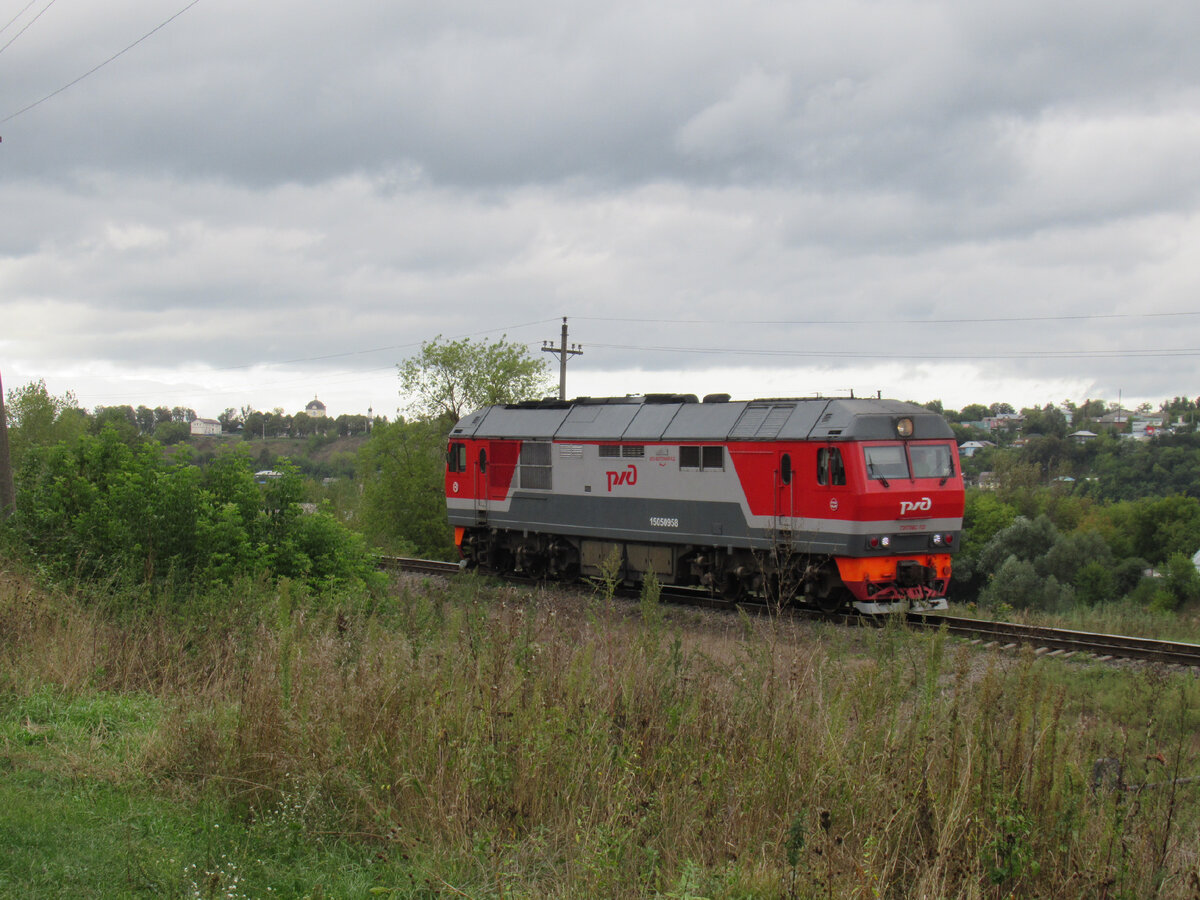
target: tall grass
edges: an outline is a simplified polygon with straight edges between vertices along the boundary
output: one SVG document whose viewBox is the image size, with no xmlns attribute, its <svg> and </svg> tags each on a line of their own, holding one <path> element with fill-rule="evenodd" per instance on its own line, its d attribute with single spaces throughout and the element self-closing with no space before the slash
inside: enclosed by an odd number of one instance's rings
<svg viewBox="0 0 1200 900">
<path fill-rule="evenodd" d="M 455 581 L 404 581 L 394 604 L 380 609 L 315 605 L 285 585 L 270 596 L 226 602 L 223 616 L 189 626 L 166 612 L 118 623 L 66 598 L 48 599 L 25 587 L 0 589 L 0 691 L 21 694 L 52 682 L 64 691 L 145 691 L 165 710 L 137 756 L 141 773 L 167 790 L 208 792 L 247 821 L 355 840 L 417 868 L 428 887 L 476 896 L 1103 897 L 1189 896 L 1197 880 L 1197 786 L 1169 785 L 1139 791 L 1092 789 L 1094 759 L 1117 757 L 1127 782 L 1163 781 L 1196 773 L 1200 696 L 1194 681 L 1120 672 L 1137 686 L 1137 704 L 1101 709 L 1088 703 L 1073 672 L 1026 655 L 1000 658 L 894 626 L 848 638 L 784 621 L 663 610 L 652 586 L 638 606 Z"/>
</svg>

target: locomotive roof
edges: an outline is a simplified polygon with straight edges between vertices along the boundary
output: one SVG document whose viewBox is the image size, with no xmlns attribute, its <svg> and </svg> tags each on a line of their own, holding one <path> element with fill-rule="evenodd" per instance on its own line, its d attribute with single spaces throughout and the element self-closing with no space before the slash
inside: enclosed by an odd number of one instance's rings
<svg viewBox="0 0 1200 900">
<path fill-rule="evenodd" d="M 578 398 L 567 402 L 553 399 L 487 407 L 462 418 L 451 431 L 451 437 L 600 441 L 679 442 L 745 440 L 895 440 L 895 422 L 901 418 L 911 418 L 914 428 L 912 439 L 953 439 L 953 432 L 941 416 L 913 403 L 882 399 L 831 398 L 788 398 L 730 401 L 727 395 L 711 395 L 700 403 L 694 395 L 650 395 L 612 398 Z"/>
</svg>

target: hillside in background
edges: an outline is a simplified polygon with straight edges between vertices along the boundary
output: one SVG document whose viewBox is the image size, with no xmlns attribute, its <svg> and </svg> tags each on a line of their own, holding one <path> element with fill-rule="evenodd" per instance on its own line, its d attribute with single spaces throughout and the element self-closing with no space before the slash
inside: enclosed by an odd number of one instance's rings
<svg viewBox="0 0 1200 900">
<path fill-rule="evenodd" d="M 248 453 L 260 469 L 272 469 L 280 458 L 286 457 L 302 472 L 313 477 L 353 477 L 357 452 L 370 439 L 368 434 L 341 437 L 312 436 L 296 438 L 245 439 L 241 436 L 227 435 L 216 437 L 191 436 L 179 445 L 192 448 L 198 462 L 207 462 L 224 450 L 235 450 Z"/>
</svg>

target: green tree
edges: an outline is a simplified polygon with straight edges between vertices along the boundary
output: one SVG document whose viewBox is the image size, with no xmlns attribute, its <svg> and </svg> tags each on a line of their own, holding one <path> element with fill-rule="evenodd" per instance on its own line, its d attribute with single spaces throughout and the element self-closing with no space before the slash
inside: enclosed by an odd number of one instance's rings
<svg viewBox="0 0 1200 900">
<path fill-rule="evenodd" d="M 257 411 L 252 411 L 243 417 L 243 440 L 260 440 L 265 439 L 266 433 L 266 424 L 267 418 L 265 414 Z"/>
<path fill-rule="evenodd" d="M 1050 520 L 1044 515 L 1032 520 L 1023 516 L 1017 517 L 1012 524 L 996 533 L 980 553 L 979 566 L 982 573 L 987 574 L 995 573 L 1010 556 L 1022 561 L 1032 563 L 1047 554 L 1059 539 L 1058 531 Z"/>
<path fill-rule="evenodd" d="M 107 407 L 99 406 L 95 408 L 91 424 L 92 433 L 99 435 L 107 428 L 113 428 L 122 441 L 128 444 L 133 444 L 137 442 L 140 436 L 135 410 L 129 405 Z"/>
<path fill-rule="evenodd" d="M 1045 479 L 1037 463 L 1025 458 L 1023 454 L 1015 450 L 1006 450 L 991 454 L 995 474 L 998 481 L 998 496 L 1005 502 L 1017 508 L 1020 513 L 1028 517 L 1037 516 L 1037 491 L 1044 483 Z"/>
<path fill-rule="evenodd" d="M 1010 526 L 1017 517 L 1016 509 L 1000 500 L 994 492 L 970 489 L 966 492 L 965 500 L 962 541 L 959 554 L 954 561 L 955 596 L 975 596 L 983 585 L 983 580 L 987 573 L 980 571 L 979 558 L 984 548 L 998 532 Z"/>
<path fill-rule="evenodd" d="M 423 344 L 420 353 L 399 365 L 399 375 L 403 393 L 411 397 L 410 409 L 419 418 L 440 419 L 456 422 L 466 413 L 492 404 L 517 402 L 542 395 L 551 389 L 546 361 L 530 356 L 527 347 L 501 339 L 490 343 L 469 340 L 445 341 L 439 335 L 434 341 Z"/>
<path fill-rule="evenodd" d="M 1076 599 L 1090 606 L 1115 599 L 1118 591 L 1118 579 L 1109 566 L 1099 561 L 1089 561 L 1078 570 L 1074 584 Z"/>
<path fill-rule="evenodd" d="M 1086 422 L 1100 418 L 1106 413 L 1107 409 L 1105 402 L 1102 400 L 1087 399 L 1084 404 L 1076 409 L 1075 414 L 1072 419 L 1072 424 L 1076 426 L 1081 426 Z"/>
<path fill-rule="evenodd" d="M 1047 576 L 1054 575 L 1061 583 L 1077 584 L 1078 573 L 1090 563 L 1098 563 L 1111 570 L 1114 560 L 1110 549 L 1101 535 L 1094 531 L 1082 531 L 1063 535 L 1055 542 L 1037 562 L 1037 568 L 1040 574 Z"/>
<path fill-rule="evenodd" d="M 1024 418 L 1023 430 L 1026 435 L 1043 435 L 1061 438 L 1066 436 L 1068 428 L 1068 422 L 1063 412 L 1050 403 L 1041 408 L 1025 408 L 1020 412 Z"/>
<path fill-rule="evenodd" d="M 72 393 L 56 396 L 50 394 L 43 379 L 11 390 L 7 395 L 5 405 L 10 431 L 10 451 L 14 469 L 18 469 L 25 453 L 34 447 L 48 446 L 62 440 L 72 440 L 88 430 L 89 418 L 86 412 L 78 407 L 76 399 Z"/>
<path fill-rule="evenodd" d="M 436 421 L 376 423 L 369 439 L 359 450 L 357 471 L 363 485 L 359 524 L 369 541 L 389 552 L 450 559 L 454 553 L 452 534 L 446 518 L 444 479 L 445 459 L 445 432 Z"/>
<path fill-rule="evenodd" d="M 1125 504 L 1117 504 L 1109 510 L 1118 528 L 1129 540 L 1128 552 L 1122 555 L 1141 557 L 1156 565 L 1164 562 L 1175 554 L 1182 554 L 1190 558 L 1200 547 L 1200 500 L 1179 495 L 1159 498 L 1145 498 Z"/>
<path fill-rule="evenodd" d="M 170 446 L 186 441 L 190 435 L 190 425 L 181 422 L 163 421 L 156 425 L 153 432 L 153 439 L 166 446 Z"/>
<path fill-rule="evenodd" d="M 1181 553 L 1175 553 L 1167 561 L 1167 571 L 1164 581 L 1165 588 L 1172 598 L 1171 608 L 1177 609 L 1182 605 L 1200 600 L 1200 575 L 1190 557 Z"/>
<path fill-rule="evenodd" d="M 999 567 L 989 580 L 980 597 L 982 604 L 995 607 L 1004 604 L 1015 609 L 1033 608 L 1046 610 L 1068 606 L 1073 602 L 1074 593 L 1070 585 L 1062 585 L 1054 575 L 1044 577 L 1038 573 L 1033 563 L 1010 555 Z"/>
<path fill-rule="evenodd" d="M 301 411 L 293 415 L 292 420 L 292 432 L 295 437 L 307 437 L 315 432 L 314 420 L 305 412 Z"/>
<path fill-rule="evenodd" d="M 153 433 L 156 422 L 156 418 L 155 411 L 144 405 L 139 405 L 135 411 L 135 422 L 139 432 L 143 435 L 149 435 Z"/>
</svg>

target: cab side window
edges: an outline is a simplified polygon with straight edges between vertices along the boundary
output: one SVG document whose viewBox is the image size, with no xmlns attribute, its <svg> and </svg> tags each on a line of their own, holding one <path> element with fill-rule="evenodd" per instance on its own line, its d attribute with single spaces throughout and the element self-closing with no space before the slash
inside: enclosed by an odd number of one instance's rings
<svg viewBox="0 0 1200 900">
<path fill-rule="evenodd" d="M 456 442 L 450 444 L 447 453 L 447 467 L 449 472 L 454 473 L 461 473 L 467 471 L 467 463 L 466 444 Z"/>
<path fill-rule="evenodd" d="M 819 448 L 817 456 L 817 481 L 819 485 L 829 485 L 840 486 L 846 484 L 846 473 L 843 458 L 839 448 Z"/>
<path fill-rule="evenodd" d="M 837 448 L 830 448 L 830 473 L 831 483 L 836 486 L 844 486 L 846 483 L 846 472 L 841 451 Z"/>
</svg>

